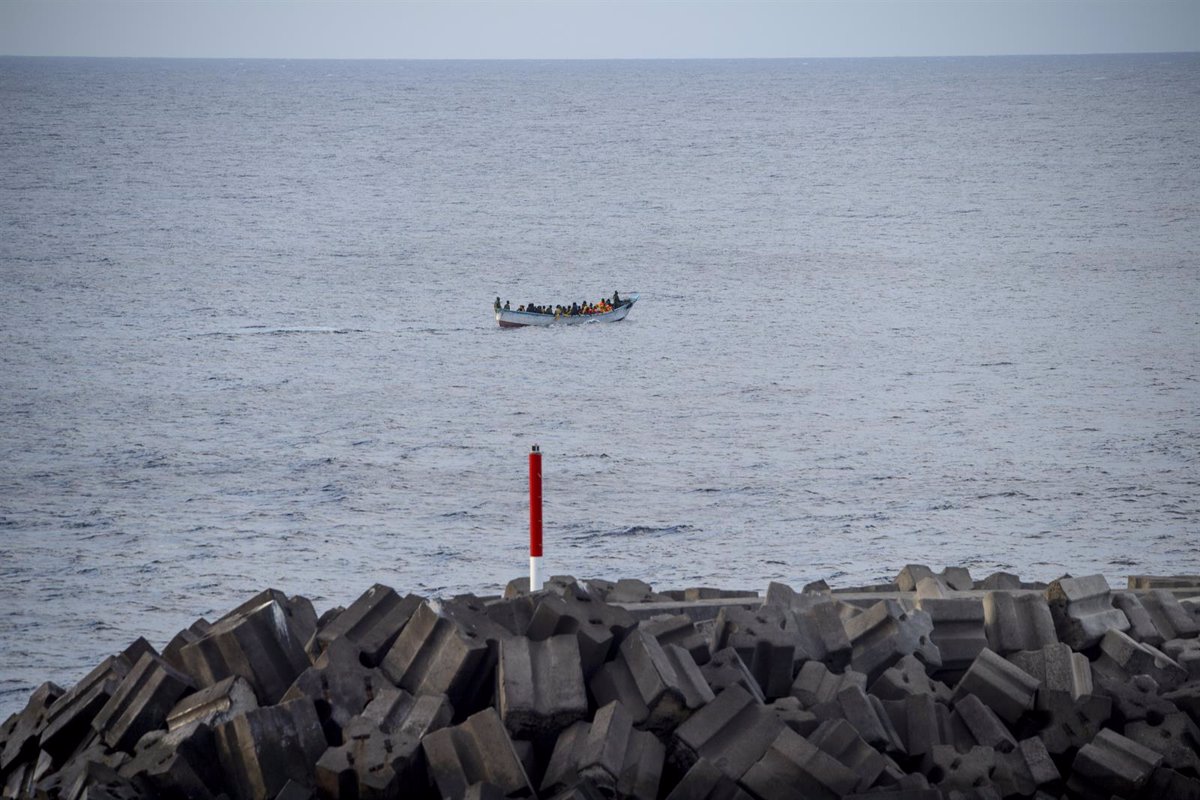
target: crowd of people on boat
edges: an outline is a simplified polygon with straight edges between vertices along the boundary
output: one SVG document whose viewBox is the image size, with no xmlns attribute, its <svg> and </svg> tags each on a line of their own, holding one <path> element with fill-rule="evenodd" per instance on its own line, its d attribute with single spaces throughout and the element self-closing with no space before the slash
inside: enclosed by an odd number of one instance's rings
<svg viewBox="0 0 1200 800">
<path fill-rule="evenodd" d="M 614 291 L 611 299 L 603 298 L 595 303 L 587 301 L 580 303 L 576 302 L 569 305 L 557 305 L 551 306 L 532 303 L 519 306 L 516 310 L 521 312 L 550 315 L 557 317 L 590 315 L 607 313 L 630 302 L 621 298 L 618 291 Z M 510 302 L 506 300 L 502 305 L 499 297 L 495 297 L 494 311 L 511 310 Z"/>
</svg>

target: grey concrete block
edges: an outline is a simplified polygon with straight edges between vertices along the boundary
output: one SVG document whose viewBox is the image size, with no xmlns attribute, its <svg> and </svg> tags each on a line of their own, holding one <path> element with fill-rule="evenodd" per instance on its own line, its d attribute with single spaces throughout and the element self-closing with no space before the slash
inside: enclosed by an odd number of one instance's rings
<svg viewBox="0 0 1200 800">
<path fill-rule="evenodd" d="M 404 791 L 418 795 L 428 780 L 421 740 L 424 736 L 449 724 L 453 711 L 444 695 L 424 695 L 415 698 L 402 690 L 381 693 L 368 705 L 363 714 L 351 720 L 345 730 L 345 741 L 341 746 L 327 748 L 315 766 L 315 783 L 322 796 L 328 798 L 354 798 L 358 800 L 380 800 L 400 796 Z"/>
<path fill-rule="evenodd" d="M 1074 698 L 1066 691 L 1039 690 L 1035 703 L 1036 734 L 1043 742 L 1048 752 L 1056 756 L 1076 749 L 1091 741 L 1111 717 L 1113 703 L 1109 697 L 1095 695 Z"/>
<path fill-rule="evenodd" d="M 739 782 L 755 796 L 767 800 L 785 800 L 795 797 L 798 786 L 805 786 L 805 792 L 814 797 L 840 797 L 855 789 L 858 783 L 858 776 L 832 756 L 789 729 L 782 729 L 760 758 L 745 773 Z"/>
<path fill-rule="evenodd" d="M 952 590 L 957 591 L 969 591 L 975 588 L 974 582 L 967 568 L 959 567 L 946 567 L 939 575 L 943 583 Z"/>
<path fill-rule="evenodd" d="M 1023 713 L 1032 708 L 1039 683 L 1035 678 L 989 649 L 984 649 L 976 659 L 956 687 L 953 696 L 955 702 L 966 694 L 975 694 L 1001 718 L 1010 725 L 1015 723 Z"/>
<path fill-rule="evenodd" d="M 687 650 L 697 664 L 704 667 L 711 655 L 708 639 L 697 628 L 693 620 L 685 615 L 659 615 L 639 624 L 639 629 L 655 637 L 663 645 L 672 644 Z"/>
<path fill-rule="evenodd" d="M 1170 800 L 1200 800 L 1200 779 L 1196 779 L 1166 768 L 1158 767 L 1152 774 L 1144 791 L 1145 797 L 1158 798 L 1170 798 Z"/>
<path fill-rule="evenodd" d="M 488 782 L 499 788 L 506 797 L 530 797 L 535 795 L 524 767 L 496 710 L 489 708 L 475 714 L 458 726 L 439 729 L 425 736 L 422 745 L 429 766 L 429 770 L 440 793 L 445 797 L 461 797 L 471 785 Z"/>
<path fill-rule="evenodd" d="M 132 665 L 121 656 L 111 656 L 106 659 L 73 687 L 54 702 L 46 711 L 45 726 L 40 736 L 40 747 L 61 763 L 92 733 L 91 722 L 115 692 Z"/>
<path fill-rule="evenodd" d="M 1100 731 L 1093 741 L 1082 747 L 1074 759 L 1067 785 L 1069 790 L 1085 798 L 1106 799 L 1115 796 L 1134 797 L 1148 781 L 1152 772 L 1158 767 L 1162 760 L 1161 755 L 1111 730 L 1106 729 Z"/>
<path fill-rule="evenodd" d="M 1072 652 L 1067 645 L 1060 643 L 1045 645 L 1041 650 L 1016 652 L 1008 656 L 1009 661 L 1038 680 L 1042 689 L 1067 692 L 1074 698 L 1092 694 L 1094 690 L 1091 666 L 1086 656 Z"/>
<path fill-rule="evenodd" d="M 298 675 L 311 664 L 304 646 L 312 632 L 307 632 L 308 616 L 302 607 L 297 611 L 285 595 L 275 590 L 267 590 L 248 601 L 215 623 L 203 637 L 181 648 L 180 657 L 198 687 L 210 686 L 233 675 L 239 675 L 249 682 L 261 704 L 276 704 Z M 311 623 L 315 630 L 315 615 Z"/>
<path fill-rule="evenodd" d="M 789 696 L 782 698 L 778 698 L 767 706 L 778 719 L 791 729 L 806 737 L 814 731 L 822 722 L 813 712 L 804 709 L 803 705 L 797 698 Z"/>
<path fill-rule="evenodd" d="M 919 610 L 907 611 L 895 600 L 884 600 L 872 606 L 860 614 L 844 620 L 845 629 L 852 646 L 851 664 L 852 668 L 867 675 L 869 681 L 873 681 L 905 655 L 912 654 L 929 668 L 940 668 L 942 664 L 940 653 L 930 638 L 934 626 L 928 614 Z"/>
<path fill-rule="evenodd" d="M 205 724 L 214 727 L 258 706 L 253 690 L 245 679 L 238 676 L 231 676 L 213 685 L 186 695 L 169 710 L 166 716 L 166 724 L 169 731 L 173 732 L 200 724 Z"/>
<path fill-rule="evenodd" d="M 1173 707 L 1186 713 L 1200 726 L 1200 683 L 1192 682 L 1165 694 L 1161 699 Z M 1152 679 L 1146 678 L 1135 678 L 1134 682 L 1144 680 L 1152 683 Z"/>
<path fill-rule="evenodd" d="M 1148 675 L 1154 679 L 1162 691 L 1171 691 L 1189 678 L 1186 670 L 1164 653 L 1147 644 L 1136 641 L 1127 634 L 1118 630 L 1109 630 L 1102 638 L 1100 644 L 1100 656 L 1093 665 L 1093 671 L 1105 674 L 1115 681 L 1125 680 L 1137 675 Z"/>
<path fill-rule="evenodd" d="M 1040 594 L 1017 594 L 993 590 L 983 597 L 985 632 L 991 650 L 1004 655 L 1018 651 L 1035 650 L 1058 641 L 1053 619 L 1046 598 Z"/>
<path fill-rule="evenodd" d="M 755 697 L 760 702 L 766 702 L 757 680 L 733 647 L 728 647 L 713 654 L 710 660 L 701 668 L 701 672 L 714 695 L 733 685 L 738 685 Z"/>
<path fill-rule="evenodd" d="M 1098 643 L 1108 630 L 1128 631 L 1129 623 L 1123 612 L 1112 606 L 1110 589 L 1103 575 L 1093 575 L 1079 578 L 1065 578 L 1053 581 L 1045 592 L 1059 639 L 1078 651 L 1084 650 Z"/>
<path fill-rule="evenodd" d="M 581 780 L 578 773 L 579 763 L 583 748 L 592 727 L 590 722 L 578 721 L 562 731 L 557 738 L 542 778 L 539 789 L 542 795 L 553 795 L 564 791 L 578 784 Z M 611 706 L 621 707 L 619 703 L 610 703 Z"/>
<path fill-rule="evenodd" d="M 972 694 L 966 694 L 957 699 L 954 706 L 954 714 L 970 734 L 974 744 L 990 748 L 1000 753 L 1010 753 L 1017 747 L 1017 742 L 1002 720 L 976 696 Z"/>
<path fill-rule="evenodd" d="M 165 727 L 167 714 L 179 700 L 195 688 L 190 677 L 173 668 L 161 656 L 146 652 L 121 681 L 112 695 L 91 721 L 92 726 L 100 735 L 105 744 L 114 749 L 131 752 L 138 739 L 151 730 Z"/>
<path fill-rule="evenodd" d="M 735 686 L 724 691 L 681 724 L 673 733 L 670 759 L 678 771 L 687 771 L 701 759 L 706 759 L 731 780 L 737 781 L 753 764 L 759 760 L 784 726 L 777 717 L 745 691 Z"/>
<path fill-rule="evenodd" d="M 982 579 L 975 582 L 975 588 L 982 590 L 994 590 L 1003 591 L 1021 589 L 1022 583 L 1019 577 L 1014 574 L 1002 571 L 998 571 L 989 575 Z"/>
<path fill-rule="evenodd" d="M 36 759 L 40 736 L 47 726 L 47 719 L 50 708 L 66 691 L 53 682 L 44 682 L 32 693 L 23 710 L 6 722 L 7 731 L 3 749 L 0 752 L 0 775 L 3 775 L 19 763 Z"/>
<path fill-rule="evenodd" d="M 315 701 L 322 719 L 329 719 L 339 730 L 362 711 L 380 689 L 392 686 L 381 670 L 362 665 L 359 646 L 347 637 L 338 637 L 331 641 L 313 665 L 300 674 L 281 698 L 281 702 L 307 696 Z"/>
<path fill-rule="evenodd" d="M 790 695 L 797 698 L 808 709 L 818 704 L 832 701 L 842 689 L 853 686 L 866 689 L 867 678 L 864 674 L 850 670 L 840 674 L 831 672 L 824 663 L 817 661 L 809 661 L 804 663 L 796 676 L 790 689 Z"/>
<path fill-rule="evenodd" d="M 219 760 L 222 767 L 230 794 L 237 800 L 268 800 L 276 795 L 290 779 L 312 785 L 314 766 L 327 746 L 313 700 L 300 698 L 279 705 L 251 710 L 215 727 L 214 732 Z"/>
<path fill-rule="evenodd" d="M 1126 725 L 1124 733 L 1130 739 L 1162 755 L 1163 759 L 1162 766 L 1191 774 L 1200 774 L 1200 727 L 1182 711 L 1161 717 L 1157 715 L 1142 721 L 1132 722 Z"/>
<path fill-rule="evenodd" d="M 928 676 L 926 665 L 915 656 L 907 655 L 897 661 L 880 675 L 870 686 L 870 694 L 885 700 L 898 700 L 912 694 L 929 694 L 939 701 L 949 702 L 952 692 L 945 684 Z"/>
<path fill-rule="evenodd" d="M 487 640 L 477 633 L 441 616 L 427 603 L 423 603 L 414 614 L 385 656 L 380 668 L 386 677 L 396 685 L 414 694 L 446 694 L 460 716 L 480 687 L 491 680 L 492 672 L 489 668 Z"/>
<path fill-rule="evenodd" d="M 773 606 L 764 606 L 756 611 L 733 608 L 722 609 L 717 616 L 709 651 L 714 653 L 729 647 L 734 648 L 758 682 L 763 695 L 768 699 L 787 695 L 793 676 L 793 664 L 796 659 L 798 639 L 794 632 L 786 630 L 783 610 Z"/>
<path fill-rule="evenodd" d="M 187 628 L 180 631 L 174 636 L 163 650 L 161 655 L 169 664 L 178 670 L 186 673 L 188 669 L 181 656 L 181 651 L 183 647 L 198 640 L 208 633 L 212 625 L 206 620 L 202 618 L 197 620 Z"/>
<path fill-rule="evenodd" d="M 1061 777 L 1058 769 L 1042 740 L 1036 737 L 1021 740 L 1012 751 L 997 755 L 998 763 L 1003 767 L 1001 781 L 1002 794 L 1006 797 L 1017 795 L 1025 797 L 1032 796 L 1042 787 L 1057 785 Z"/>
<path fill-rule="evenodd" d="M 1139 721 L 1154 716 L 1164 716 L 1179 710 L 1173 702 L 1161 693 L 1157 682 L 1149 675 L 1136 675 L 1131 679 L 1120 676 L 1110 676 L 1105 673 L 1096 673 L 1096 692 L 1111 699 L 1114 717 L 1118 720 L 1126 722 Z"/>
<path fill-rule="evenodd" d="M 890 769 L 894 772 L 897 768 L 891 759 L 883 755 L 862 738 L 851 724 L 844 720 L 823 721 L 808 738 L 808 741 L 832 757 L 851 772 L 856 778 L 855 791 L 864 791 L 876 783 Z"/>
<path fill-rule="evenodd" d="M 922 770 L 932 784 L 936 785 L 944 793 L 955 790 L 969 790 L 992 786 L 997 767 L 995 751 L 990 748 L 977 746 L 964 753 L 960 753 L 953 747 L 942 745 L 933 748 L 931 753 L 924 758 Z"/>
<path fill-rule="evenodd" d="M 952 743 L 951 728 L 951 713 L 944 704 L 936 700 L 932 694 L 910 694 L 899 700 L 882 701 L 894 729 L 899 736 L 904 753 L 915 758 L 932 753 L 933 746 Z"/>
<path fill-rule="evenodd" d="M 1189 682 L 1200 681 L 1200 638 L 1188 638 L 1186 639 L 1172 639 L 1164 643 L 1161 649 L 1187 672 Z"/>
<path fill-rule="evenodd" d="M 732 779 L 713 763 L 702 758 L 691 767 L 665 800 L 755 800 L 747 793 Z"/>
<path fill-rule="evenodd" d="M 1156 646 L 1164 642 L 1164 636 L 1159 631 L 1151 617 L 1142 604 L 1138 597 L 1131 592 L 1118 592 L 1112 592 L 1112 603 L 1114 607 L 1122 611 L 1129 622 L 1128 634 L 1137 641 Z"/>
<path fill-rule="evenodd" d="M 685 650 L 673 645 L 661 646 L 654 637 L 635 629 L 620 646 L 619 658 L 627 667 L 641 701 L 648 710 L 648 715 L 640 725 L 654 731 L 665 732 L 672 730 L 696 710 L 712 700 L 714 695 L 696 664 Z"/>
<path fill-rule="evenodd" d="M 420 597 L 412 594 L 402 597 L 391 588 L 380 584 L 374 584 L 331 622 L 317 631 L 316 640 L 321 650 L 327 649 L 333 640 L 344 637 L 358 647 L 367 666 L 378 666 L 422 601 Z"/>
<path fill-rule="evenodd" d="M 214 736 L 210 727 L 203 723 L 198 723 L 172 737 L 161 737 L 144 745 L 146 738 L 139 742 L 136 754 L 118 769 L 118 773 L 132 782 L 147 796 L 166 798 L 184 798 L 203 800 L 216 797 L 226 789 L 220 772 Z"/>
<path fill-rule="evenodd" d="M 907 564 L 900 572 L 895 580 L 896 585 L 900 591 L 909 592 L 915 591 L 920 580 L 927 578 L 939 581 L 938 577 L 928 566 L 919 564 Z"/>
<path fill-rule="evenodd" d="M 918 607 L 929 615 L 934 627 L 929 637 L 937 647 L 941 657 L 943 669 L 954 671 L 968 668 L 981 651 L 989 645 L 985 630 L 985 617 L 982 599 L 967 597 L 950 598 L 931 598 L 918 600 Z"/>
<path fill-rule="evenodd" d="M 903 745 L 886 712 L 878 697 L 867 695 L 859 686 L 852 686 L 841 690 L 833 702 L 816 706 L 813 710 L 818 718 L 828 720 L 840 718 L 848 722 L 868 744 L 882 751 L 895 752 L 903 752 Z"/>
<path fill-rule="evenodd" d="M 815 594 L 800 595 L 801 601 L 793 606 L 785 617 L 785 629 L 794 633 L 798 640 L 797 651 L 798 655 L 821 661 L 835 671 L 842 671 L 849 665 L 852 650 L 840 612 L 843 605 L 827 595 Z"/>
<path fill-rule="evenodd" d="M 593 722 L 575 751 L 577 776 L 592 783 L 604 796 L 621 798 L 657 797 L 665 756 L 665 747 L 652 733 L 632 729 L 633 720 L 619 703 L 610 703 L 597 711 Z"/>
<path fill-rule="evenodd" d="M 1141 597 L 1142 604 L 1165 640 L 1180 639 L 1192 639 L 1200 635 L 1200 623 L 1181 604 L 1174 594 L 1163 589 L 1153 589 Z"/>
<path fill-rule="evenodd" d="M 526 631 L 526 636 L 533 641 L 540 641 L 556 635 L 573 634 L 578 639 L 584 677 L 590 679 L 609 658 L 614 648 L 637 623 L 626 610 L 608 604 L 591 596 L 580 597 L 547 594 L 538 602 Z"/>
<path fill-rule="evenodd" d="M 587 715 L 588 705 L 577 639 L 570 633 L 533 642 L 524 637 L 512 637 L 501 642 L 497 672 L 497 706 L 502 720 L 513 738 L 532 738 L 556 734 Z"/>
</svg>

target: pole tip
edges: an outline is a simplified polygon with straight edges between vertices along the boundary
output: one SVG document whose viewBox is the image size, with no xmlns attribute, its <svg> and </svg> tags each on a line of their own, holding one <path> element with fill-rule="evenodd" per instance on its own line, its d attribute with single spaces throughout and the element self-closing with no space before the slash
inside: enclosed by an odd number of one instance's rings
<svg viewBox="0 0 1200 800">
<path fill-rule="evenodd" d="M 539 445 L 533 443 L 532 447 L 531 452 L 538 453 L 540 452 Z"/>
</svg>

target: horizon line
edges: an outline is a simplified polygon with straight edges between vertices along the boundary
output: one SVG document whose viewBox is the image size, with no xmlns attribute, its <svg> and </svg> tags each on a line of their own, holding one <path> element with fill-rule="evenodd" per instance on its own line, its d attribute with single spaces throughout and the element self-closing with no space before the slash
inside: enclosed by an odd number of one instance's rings
<svg viewBox="0 0 1200 800">
<path fill-rule="evenodd" d="M 1048 52 L 970 53 L 907 55 L 800 55 L 778 56 L 596 56 L 592 57 L 476 56 L 411 57 L 397 56 L 282 56 L 212 55 L 81 55 L 0 53 L 0 59 L 181 60 L 204 61 L 394 61 L 417 62 L 570 62 L 623 61 L 786 61 L 809 60 L 926 59 L 1116 56 L 1153 55 L 1200 55 L 1200 50 L 1129 50 L 1124 51 Z"/>
</svg>

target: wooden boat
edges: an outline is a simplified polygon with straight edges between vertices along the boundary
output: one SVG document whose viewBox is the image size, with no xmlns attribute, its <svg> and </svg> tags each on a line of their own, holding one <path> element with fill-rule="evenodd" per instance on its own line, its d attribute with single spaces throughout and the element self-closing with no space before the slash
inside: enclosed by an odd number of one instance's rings
<svg viewBox="0 0 1200 800">
<path fill-rule="evenodd" d="M 591 314 L 571 315 L 544 314 L 506 309 L 495 310 L 495 317 L 500 327 L 507 328 L 535 326 L 566 325 L 583 324 L 597 322 L 616 322 L 625 319 L 640 295 L 636 293 L 622 299 L 622 305 L 608 312 Z"/>
</svg>

